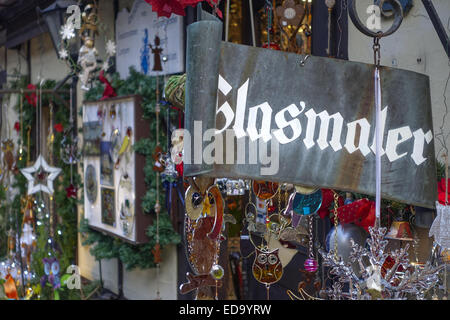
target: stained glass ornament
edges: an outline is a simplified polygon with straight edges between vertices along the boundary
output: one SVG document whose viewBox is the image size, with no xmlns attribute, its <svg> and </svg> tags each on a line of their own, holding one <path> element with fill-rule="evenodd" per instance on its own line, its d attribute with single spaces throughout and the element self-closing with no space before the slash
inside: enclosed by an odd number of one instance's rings
<svg viewBox="0 0 450 320">
<path fill-rule="evenodd" d="M 292 200 L 293 212 L 299 215 L 310 215 L 316 213 L 319 209 L 321 205 L 322 201 L 322 190 L 318 190 L 311 194 L 304 194 L 296 193 Z"/>
<path fill-rule="evenodd" d="M 252 187 L 255 194 L 259 199 L 266 200 L 273 198 L 277 193 L 279 189 L 279 184 L 274 182 L 260 181 L 253 181 L 253 185 Z"/>
<path fill-rule="evenodd" d="M 271 251 L 266 247 L 259 248 L 255 246 L 255 257 L 252 268 L 252 272 L 255 279 L 259 282 L 268 285 L 278 282 L 281 278 L 283 274 L 283 269 L 279 255 L 279 248 Z"/>
</svg>

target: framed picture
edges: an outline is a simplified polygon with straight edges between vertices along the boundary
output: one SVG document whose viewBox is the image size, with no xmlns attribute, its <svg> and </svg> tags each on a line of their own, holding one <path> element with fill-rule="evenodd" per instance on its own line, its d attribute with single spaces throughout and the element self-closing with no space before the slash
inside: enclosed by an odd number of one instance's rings
<svg viewBox="0 0 450 320">
<path fill-rule="evenodd" d="M 83 156 L 100 156 L 100 144 L 102 131 L 102 127 L 100 121 L 95 121 L 93 122 L 87 122 L 83 123 L 83 142 L 84 140 L 83 149 Z"/>
<path fill-rule="evenodd" d="M 116 225 L 116 221 L 115 200 L 115 194 L 114 189 L 105 188 L 101 188 L 101 223 L 109 225 L 115 227 Z"/>
<path fill-rule="evenodd" d="M 111 142 L 107 141 L 101 141 L 100 146 L 100 184 L 103 186 L 114 187 L 114 164 L 110 154 L 111 146 Z"/>
<path fill-rule="evenodd" d="M 143 112 L 140 104 L 141 96 L 135 96 L 117 97 L 100 101 L 83 102 L 83 127 L 88 126 L 82 131 L 88 133 L 88 149 L 83 158 L 85 185 L 85 217 L 88 221 L 91 228 L 134 244 L 145 243 L 149 241 L 146 230 L 153 218 L 142 210 L 142 200 L 146 191 L 145 178 L 143 171 L 146 161 L 145 156 L 135 153 L 133 147 L 136 141 L 149 136 L 149 127 L 148 120 L 143 120 Z M 98 119 L 100 112 L 102 115 L 101 120 L 94 124 L 90 119 Z"/>
</svg>

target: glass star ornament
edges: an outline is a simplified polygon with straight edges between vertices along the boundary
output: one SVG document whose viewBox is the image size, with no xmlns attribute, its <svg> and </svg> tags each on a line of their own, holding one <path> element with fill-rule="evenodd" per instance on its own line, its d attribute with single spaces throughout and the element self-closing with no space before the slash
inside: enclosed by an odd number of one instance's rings
<svg viewBox="0 0 450 320">
<path fill-rule="evenodd" d="M 61 173 L 61 168 L 51 167 L 40 154 L 33 166 L 21 169 L 21 173 L 25 176 L 28 181 L 28 195 L 30 195 L 40 191 L 50 194 L 50 195 L 54 193 L 53 184 L 53 180 Z M 40 181 L 36 185 L 36 180 Z M 44 182 L 45 180 L 45 184 L 40 182 Z"/>
<path fill-rule="evenodd" d="M 69 24 L 64 24 L 61 28 L 60 33 L 63 40 L 69 40 L 75 37 L 75 32 L 73 24 Z"/>
</svg>

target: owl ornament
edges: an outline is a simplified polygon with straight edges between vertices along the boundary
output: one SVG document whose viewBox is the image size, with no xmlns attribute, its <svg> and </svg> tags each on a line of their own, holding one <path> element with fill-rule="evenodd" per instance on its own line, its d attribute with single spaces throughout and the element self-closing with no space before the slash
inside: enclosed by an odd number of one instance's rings
<svg viewBox="0 0 450 320">
<path fill-rule="evenodd" d="M 252 270 L 253 275 L 256 280 L 261 283 L 265 285 L 267 290 L 267 300 L 269 300 L 269 293 L 270 285 L 279 281 L 283 274 L 283 267 L 280 260 L 279 255 L 279 248 L 271 251 L 266 247 L 255 247 L 255 259 L 253 263 Z"/>
<path fill-rule="evenodd" d="M 45 275 L 41 278 L 41 286 L 44 287 L 48 282 L 50 286 L 52 286 L 55 291 L 55 301 L 57 296 L 57 289 L 59 289 L 61 285 L 60 280 L 59 274 L 60 272 L 60 266 L 59 261 L 55 258 L 44 258 L 43 261 L 44 267 L 44 271 Z"/>
<path fill-rule="evenodd" d="M 266 248 L 255 248 L 255 259 L 252 267 L 252 271 L 255 278 L 258 282 L 268 285 L 278 282 L 281 278 L 283 273 L 283 268 L 280 259 L 278 255 L 280 249 L 277 249 L 270 251 Z"/>
<path fill-rule="evenodd" d="M 187 190 L 185 200 L 186 208 L 185 225 L 186 251 L 189 263 L 194 273 L 187 273 L 188 282 L 180 285 L 180 294 L 186 294 L 196 289 L 196 299 L 210 299 L 212 295 L 210 287 L 218 287 L 222 286 L 220 269 L 217 263 L 220 250 L 220 242 L 225 239 L 222 233 L 224 221 L 224 201 L 220 191 L 213 178 L 201 177 L 189 178 L 190 185 Z"/>
</svg>

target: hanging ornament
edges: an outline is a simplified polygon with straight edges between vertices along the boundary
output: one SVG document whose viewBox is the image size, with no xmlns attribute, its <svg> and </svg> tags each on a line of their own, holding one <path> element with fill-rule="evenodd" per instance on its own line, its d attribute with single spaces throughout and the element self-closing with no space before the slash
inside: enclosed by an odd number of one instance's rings
<svg viewBox="0 0 450 320">
<path fill-rule="evenodd" d="M 368 233 L 368 228 L 375 225 L 375 202 L 367 200 L 366 198 L 358 200 L 354 201 L 346 205 L 340 206 L 336 211 L 340 222 L 345 224 L 349 223 L 353 223 L 364 228 Z M 334 210 L 331 211 L 334 213 Z"/>
<path fill-rule="evenodd" d="M 450 249 L 450 206 L 446 205 L 443 205 L 436 201 L 436 207 L 437 215 L 429 231 L 429 237 L 433 236 L 435 242 L 439 244 L 442 248 L 446 249 Z"/>
<path fill-rule="evenodd" d="M 81 67 L 80 76 L 81 88 L 84 90 L 89 90 L 88 84 L 92 77 L 91 73 L 93 73 L 97 67 L 97 60 L 98 52 L 95 46 L 95 37 L 98 33 L 97 24 L 98 24 L 97 7 L 94 3 L 86 5 L 82 15 L 83 22 L 81 28 L 79 32 L 81 36 L 83 43 L 79 51 L 79 55 L 77 63 Z"/>
<path fill-rule="evenodd" d="M 116 52 L 116 47 L 115 43 L 111 40 L 108 40 L 106 44 L 106 52 L 109 57 L 115 56 Z"/>
<path fill-rule="evenodd" d="M 266 286 L 267 294 L 267 300 L 269 300 L 269 295 L 270 285 L 279 281 L 283 274 L 283 267 L 281 263 L 280 259 L 278 255 L 280 249 L 270 250 L 266 247 L 255 247 L 255 258 L 252 267 L 252 272 L 255 279 Z"/>
<path fill-rule="evenodd" d="M 98 185 L 95 167 L 91 164 L 87 166 L 85 174 L 85 187 L 86 193 L 88 200 L 92 205 L 96 202 L 98 190 Z"/>
<path fill-rule="evenodd" d="M 61 284 L 59 276 L 60 269 L 60 265 L 58 259 L 54 258 L 43 258 L 42 263 L 43 261 L 44 267 L 44 276 L 42 276 L 41 281 L 41 286 L 43 287 L 45 286 L 47 282 L 51 285 L 54 290 L 56 290 L 60 288 Z"/>
<path fill-rule="evenodd" d="M 8 140 L 2 141 L 3 163 L 2 161 L 3 167 L 1 171 L 2 173 L 2 179 L 9 175 L 11 173 L 16 174 L 18 170 L 17 166 L 16 165 L 16 158 L 14 154 L 14 144 L 12 140 L 10 139 L 6 139 Z"/>
<path fill-rule="evenodd" d="M 258 198 L 263 200 L 267 200 L 270 199 L 275 196 L 277 192 L 278 192 L 280 187 L 278 183 L 273 182 L 259 181 L 253 181 L 253 186 L 252 184 L 253 191 Z"/>
<path fill-rule="evenodd" d="M 169 18 L 173 14 L 171 13 L 178 15 L 185 16 L 184 8 L 183 6 L 179 1 L 175 0 L 145 0 L 147 3 L 151 5 L 153 13 L 154 12 L 156 12 L 158 17 L 165 17 Z"/>
<path fill-rule="evenodd" d="M 77 193 L 78 189 L 72 184 L 70 184 L 69 187 L 66 188 L 66 197 L 68 198 L 77 199 Z"/>
<path fill-rule="evenodd" d="M 8 299 L 14 300 L 18 300 L 19 299 L 15 282 L 14 278 L 9 274 L 6 275 L 5 280 L 6 280 L 3 285 L 4 287 L 5 295 L 6 295 Z"/>
<path fill-rule="evenodd" d="M 446 179 L 444 178 L 443 178 L 439 181 L 438 186 L 438 200 L 440 204 L 445 205 L 446 203 L 450 203 L 450 188 L 448 188 L 447 193 L 446 195 Z M 450 179 L 447 179 L 447 184 L 449 187 L 450 185 Z"/>
<path fill-rule="evenodd" d="M 53 181 L 60 173 L 62 169 L 49 166 L 44 158 L 40 154 L 35 163 L 32 167 L 21 169 L 22 174 L 25 176 L 28 181 L 28 195 L 41 191 L 52 195 L 54 191 L 53 186 Z M 36 180 L 38 181 L 38 184 L 35 184 Z M 37 172 L 36 176 L 32 175 Z"/>
<path fill-rule="evenodd" d="M 72 133 L 72 129 L 67 129 L 69 130 L 66 130 L 63 137 L 61 141 L 60 152 L 60 156 L 64 163 L 69 165 L 76 164 L 79 160 L 81 156 L 81 154 L 78 149 L 78 138 L 77 136 L 73 137 Z"/>
<path fill-rule="evenodd" d="M 221 233 L 223 229 L 223 210 L 224 202 L 219 189 L 214 183 L 214 179 L 205 177 L 189 178 L 190 184 L 186 192 L 185 205 L 186 203 L 185 233 L 187 244 L 187 250 L 188 260 L 195 274 L 187 273 L 188 282 L 180 286 L 180 291 L 183 295 L 197 288 L 197 299 L 205 298 L 210 296 L 208 287 L 220 287 L 222 284 L 220 279 L 214 278 L 213 266 L 218 264 L 218 256 L 220 252 L 220 241 L 224 239 Z"/>
<path fill-rule="evenodd" d="M 162 66 L 161 59 L 161 55 L 164 49 L 160 48 L 160 39 L 156 34 L 154 42 L 154 46 L 153 46 L 150 44 L 149 43 L 150 49 L 151 49 L 154 56 L 154 62 L 152 71 L 159 72 L 159 71 L 163 71 Z"/>
<path fill-rule="evenodd" d="M 292 209 L 295 214 L 302 215 L 310 215 L 316 213 L 319 209 L 321 205 L 322 201 L 322 191 L 319 189 L 305 189 L 304 187 L 296 186 L 296 192 L 291 197 L 292 205 Z"/>
<path fill-rule="evenodd" d="M 349 240 L 352 239 L 357 244 L 363 247 L 369 235 L 364 229 L 351 223 L 342 223 L 336 228 L 332 227 L 326 236 L 325 242 L 327 251 L 333 250 L 337 242 L 337 248 L 340 256 L 346 264 L 349 261 L 352 250 L 352 245 Z M 335 234 L 337 229 L 337 235 Z"/>
<path fill-rule="evenodd" d="M 105 71 L 103 70 L 101 70 L 99 75 L 99 79 L 104 85 L 105 83 L 105 88 L 103 92 L 102 98 L 99 100 L 103 100 L 108 99 L 114 97 L 118 96 L 117 95 L 114 89 L 111 85 L 107 78 L 104 75 Z"/>
<path fill-rule="evenodd" d="M 318 249 L 323 258 L 324 265 L 331 267 L 331 274 L 337 275 L 339 283 L 350 283 L 350 294 L 342 293 L 342 297 L 349 298 L 358 296 L 361 299 L 377 299 L 382 297 L 384 299 L 405 299 L 407 294 L 413 294 L 419 299 L 423 298 L 424 293 L 434 286 L 439 280 L 438 273 L 444 266 L 433 267 L 429 262 L 421 268 L 415 268 L 410 265 L 408 257 L 408 243 L 405 247 L 395 251 L 387 253 L 385 251 L 388 241 L 384 239 L 386 232 L 386 228 L 375 227 L 369 227 L 370 239 L 367 240 L 368 248 L 358 245 L 352 238 L 350 241 L 352 249 L 349 256 L 349 260 L 346 264 L 341 257 L 336 257 L 332 249 L 328 253 Z M 388 257 L 393 260 L 392 267 L 383 275 L 382 268 Z M 399 273 L 399 266 L 401 266 L 405 272 Z M 351 264 L 357 262 L 356 270 Z"/>
<path fill-rule="evenodd" d="M 280 23 L 284 27 L 289 25 L 296 26 L 300 24 L 304 14 L 305 10 L 304 5 L 300 4 L 296 4 L 294 0 L 285 0 L 282 5 L 276 8 L 276 13 Z"/>
<path fill-rule="evenodd" d="M 316 259 L 314 258 L 314 254 L 313 233 L 313 216 L 309 216 L 308 218 L 309 232 L 309 238 L 308 257 L 304 263 L 304 267 L 307 272 L 314 273 L 317 271 L 318 267 L 318 263 Z"/>
<path fill-rule="evenodd" d="M 126 152 L 127 154 L 131 151 L 132 135 L 132 128 L 130 127 L 128 127 L 126 131 L 126 133 L 121 145 L 121 146 L 118 152 L 117 159 L 115 165 L 115 169 L 118 169 L 121 159 Z"/>
</svg>

